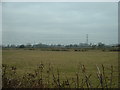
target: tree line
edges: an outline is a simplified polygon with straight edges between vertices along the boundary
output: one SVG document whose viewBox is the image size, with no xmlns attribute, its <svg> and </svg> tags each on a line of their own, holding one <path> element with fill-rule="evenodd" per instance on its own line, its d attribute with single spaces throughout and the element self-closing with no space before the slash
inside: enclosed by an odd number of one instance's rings
<svg viewBox="0 0 120 90">
<path fill-rule="evenodd" d="M 27 44 L 15 45 L 14 44 L 10 45 L 9 44 L 5 46 L 6 45 L 2 45 L 2 48 L 94 48 L 92 49 L 99 48 L 104 48 L 102 49 L 107 48 L 119 48 L 120 46 L 119 44 L 111 45 L 107 45 L 103 43 L 100 42 L 96 44 L 90 44 L 92 43 L 88 44 L 85 43 L 75 44 L 64 45 L 60 44 L 52 44 L 50 45 L 41 43 L 35 44 L 29 44 L 31 43 Z"/>
</svg>

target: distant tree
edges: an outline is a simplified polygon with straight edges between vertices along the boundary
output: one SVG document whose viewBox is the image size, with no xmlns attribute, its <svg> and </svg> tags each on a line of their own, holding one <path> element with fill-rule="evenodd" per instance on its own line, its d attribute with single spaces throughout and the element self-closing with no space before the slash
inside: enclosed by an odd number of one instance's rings
<svg viewBox="0 0 120 90">
<path fill-rule="evenodd" d="M 74 47 L 78 47 L 78 45 L 76 44 L 74 44 Z"/>
<path fill-rule="evenodd" d="M 32 46 L 29 42 L 26 46 L 26 48 L 31 48 Z"/>
<path fill-rule="evenodd" d="M 56 46 L 60 47 L 63 45 L 59 44 Z"/>
<path fill-rule="evenodd" d="M 25 45 L 20 45 L 19 48 L 25 48 Z"/>
<path fill-rule="evenodd" d="M 16 48 L 16 45 L 12 44 L 11 46 L 10 44 L 10 48 Z"/>
<path fill-rule="evenodd" d="M 92 43 L 90 43 L 89 46 L 92 46 Z"/>
<path fill-rule="evenodd" d="M 73 47 L 72 43 L 71 45 L 70 43 L 69 47 Z"/>
<path fill-rule="evenodd" d="M 9 43 L 6 47 L 9 48 L 10 48 L 10 47 Z"/>
<path fill-rule="evenodd" d="M 97 46 L 98 45 L 92 45 L 92 47 L 94 50 Z"/>
<path fill-rule="evenodd" d="M 104 44 L 100 42 L 98 44 L 98 48 L 102 48 L 105 47 L 105 44 Z"/>
</svg>

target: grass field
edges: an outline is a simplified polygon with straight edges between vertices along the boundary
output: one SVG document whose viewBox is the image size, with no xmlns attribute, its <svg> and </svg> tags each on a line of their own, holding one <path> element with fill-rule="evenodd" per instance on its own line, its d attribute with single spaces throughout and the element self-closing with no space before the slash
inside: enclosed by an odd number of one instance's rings
<svg viewBox="0 0 120 90">
<path fill-rule="evenodd" d="M 42 62 L 43 63 L 47 65 L 50 63 L 54 68 L 55 70 L 59 69 L 60 72 L 63 73 L 69 77 L 74 76 L 77 71 L 77 70 L 79 63 L 84 64 L 86 67 L 89 74 L 89 72 L 92 73 L 94 77 L 95 76 L 97 71 L 96 66 L 97 65 L 101 67 L 102 63 L 105 67 L 111 67 L 109 66 L 113 65 L 115 71 L 118 71 L 118 52 L 105 52 L 98 50 L 89 51 L 83 52 L 65 51 L 49 51 L 31 50 L 27 50 L 19 49 L 21 50 L 16 50 L 10 49 L 12 50 L 3 50 L 2 53 L 2 58 L 3 58 L 2 62 L 3 64 L 12 65 L 17 67 L 17 73 L 18 71 L 20 76 L 21 75 L 28 72 L 32 72 L 36 67 L 38 65 Z M 64 75 L 61 75 L 61 77 L 64 77 Z M 116 72 L 116 76 L 117 78 L 117 74 Z"/>
</svg>

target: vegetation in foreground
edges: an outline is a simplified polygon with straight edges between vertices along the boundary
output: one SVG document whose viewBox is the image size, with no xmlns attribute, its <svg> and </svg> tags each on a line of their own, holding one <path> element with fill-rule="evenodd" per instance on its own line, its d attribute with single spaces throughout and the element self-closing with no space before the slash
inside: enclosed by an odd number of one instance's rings
<svg viewBox="0 0 120 90">
<path fill-rule="evenodd" d="M 118 62 L 117 64 L 118 56 L 118 52 L 100 51 L 86 51 L 82 52 L 70 51 L 67 52 L 63 51 L 51 51 L 31 50 L 25 50 L 21 49 L 17 50 L 9 49 L 11 50 L 3 50 L 3 66 L 2 64 L 3 73 L 2 78 L 3 76 L 3 87 L 23 88 L 27 88 L 25 87 L 32 88 L 114 88 L 118 87 Z M 78 62 L 83 62 L 77 66 Z M 51 64 L 47 63 L 51 62 Z"/>
<path fill-rule="evenodd" d="M 111 65 L 109 68 L 105 69 L 107 68 L 103 65 L 102 64 L 100 68 L 96 65 L 97 72 L 95 73 L 88 73 L 87 70 L 86 66 L 81 64 L 78 65 L 78 69 L 76 73 L 72 77 L 68 78 L 67 75 L 62 74 L 62 72 L 60 72 L 58 68 L 56 71 L 50 63 L 47 68 L 43 63 L 40 63 L 34 71 L 33 73 L 27 73 L 22 76 L 19 77 L 17 74 L 18 74 L 16 70 L 17 70 L 17 68 L 13 66 L 9 66 L 5 64 L 2 65 L 2 69 L 3 71 L 2 76 L 3 88 L 117 88 L 118 86 L 117 77 L 113 76 L 116 75 L 116 71 L 115 71 L 113 66 Z M 94 79 L 90 77 L 95 76 L 97 76 Z M 96 80 L 96 83 L 93 83 L 93 80 Z M 64 79 L 60 78 L 63 77 L 64 77 Z"/>
</svg>

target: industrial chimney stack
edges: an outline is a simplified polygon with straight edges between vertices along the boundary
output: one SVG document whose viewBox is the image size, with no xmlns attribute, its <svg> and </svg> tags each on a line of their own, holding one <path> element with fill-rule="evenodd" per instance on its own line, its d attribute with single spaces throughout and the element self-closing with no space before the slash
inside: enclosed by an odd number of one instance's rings
<svg viewBox="0 0 120 90">
<path fill-rule="evenodd" d="M 86 43 L 88 46 L 88 34 L 86 34 Z"/>
</svg>

